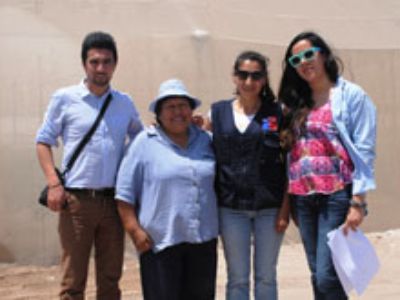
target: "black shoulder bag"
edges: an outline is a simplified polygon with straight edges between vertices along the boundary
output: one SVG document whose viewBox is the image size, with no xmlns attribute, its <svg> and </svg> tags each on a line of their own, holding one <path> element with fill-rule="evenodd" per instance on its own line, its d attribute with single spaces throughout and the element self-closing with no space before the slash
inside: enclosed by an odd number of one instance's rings
<svg viewBox="0 0 400 300">
<path fill-rule="evenodd" d="M 64 185 L 64 178 L 65 174 L 71 170 L 76 160 L 83 149 L 90 139 L 93 134 L 97 128 L 112 98 L 111 91 L 105 101 L 95 121 L 92 126 L 82 139 L 75 150 L 71 158 L 67 164 L 64 171 L 61 173 L 56 167 L 55 170 L 59 178 L 61 184 Z M 42 205 L 47 207 L 48 186 L 45 186 L 41 192 L 38 201 Z"/>
</svg>

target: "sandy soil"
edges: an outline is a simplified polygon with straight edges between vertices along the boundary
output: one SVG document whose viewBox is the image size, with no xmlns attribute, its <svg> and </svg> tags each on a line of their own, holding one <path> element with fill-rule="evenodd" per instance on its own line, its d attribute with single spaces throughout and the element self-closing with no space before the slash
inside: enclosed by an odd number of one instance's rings
<svg viewBox="0 0 400 300">
<path fill-rule="evenodd" d="M 0 299 L 4 300 L 41 299 L 57 299 L 57 294 L 59 278 L 59 267 L 20 266 L 11 264 L 0 264 Z M 360 297 L 354 295 L 350 299 L 383 300 L 395 300 L 400 299 L 400 249 L 400 229 L 377 233 L 369 233 L 368 237 L 375 247 L 381 264 L 380 272 L 373 280 L 365 293 Z M 281 251 L 278 269 L 278 275 L 280 299 L 312 299 L 308 273 L 303 250 L 301 244 L 293 243 L 284 245 Z M 141 299 L 140 282 L 137 261 L 133 255 L 128 254 L 125 265 L 122 281 L 123 299 Z M 224 299 L 224 284 L 226 278 L 224 260 L 221 251 L 219 261 L 217 286 L 218 292 L 217 299 Z M 87 299 L 95 299 L 93 268 L 91 267 L 87 291 Z"/>
</svg>

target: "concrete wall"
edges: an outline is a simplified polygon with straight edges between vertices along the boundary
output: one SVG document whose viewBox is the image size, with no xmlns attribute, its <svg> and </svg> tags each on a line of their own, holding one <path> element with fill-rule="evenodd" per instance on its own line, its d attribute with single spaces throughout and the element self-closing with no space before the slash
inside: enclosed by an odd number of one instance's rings
<svg viewBox="0 0 400 300">
<path fill-rule="evenodd" d="M 337 50 L 345 65 L 345 76 L 363 86 L 375 101 L 379 113 L 377 175 L 378 190 L 370 195 L 371 214 L 363 227 L 367 230 L 383 230 L 400 226 L 400 219 L 396 216 L 400 205 L 396 197 L 400 174 L 397 155 L 400 149 L 397 133 L 400 129 L 396 114 L 399 109 L 400 81 L 400 40 L 392 38 L 399 35 L 400 6 L 398 1 L 380 1 L 378 6 L 374 1 L 337 1 L 327 2 L 328 10 L 315 5 L 318 1 L 306 0 L 296 8 L 292 1 L 253 1 L 249 8 L 248 1 L 169 1 L 143 0 L 139 1 L 115 0 L 111 1 L 91 0 L 0 0 L 0 34 L 1 38 L 0 77 L 0 262 L 10 262 L 48 264 L 57 262 L 59 254 L 57 231 L 57 216 L 38 205 L 36 198 L 45 181 L 36 160 L 34 138 L 52 92 L 62 86 L 78 83 L 83 76 L 80 58 L 80 45 L 85 33 L 94 30 L 104 30 L 112 33 L 117 41 L 120 58 L 112 86 L 132 94 L 146 124 L 153 119 L 147 111 L 148 102 L 155 96 L 160 82 L 171 77 L 178 77 L 184 80 L 192 93 L 204 101 L 200 111 L 206 113 L 211 102 L 231 96 L 234 89 L 230 75 L 234 58 L 243 49 L 255 49 L 268 55 L 271 60 L 271 83 L 277 87 L 281 70 L 281 62 L 286 43 L 302 29 L 313 29 L 325 36 Z M 295 229 L 289 230 L 288 239 L 296 239 Z"/>
</svg>

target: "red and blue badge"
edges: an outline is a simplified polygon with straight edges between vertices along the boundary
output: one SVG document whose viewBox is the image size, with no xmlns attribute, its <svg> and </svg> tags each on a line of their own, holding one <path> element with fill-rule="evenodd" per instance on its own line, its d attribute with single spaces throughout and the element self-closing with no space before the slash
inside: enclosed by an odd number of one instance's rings
<svg viewBox="0 0 400 300">
<path fill-rule="evenodd" d="M 263 133 L 272 132 L 276 132 L 278 129 L 278 121 L 276 116 L 270 116 L 266 118 L 263 118 L 262 121 L 262 125 L 261 125 Z"/>
</svg>

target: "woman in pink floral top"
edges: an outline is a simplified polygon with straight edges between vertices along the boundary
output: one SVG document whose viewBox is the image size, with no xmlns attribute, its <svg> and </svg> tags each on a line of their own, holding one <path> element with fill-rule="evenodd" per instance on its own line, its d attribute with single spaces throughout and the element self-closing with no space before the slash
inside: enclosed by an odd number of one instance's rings
<svg viewBox="0 0 400 300">
<path fill-rule="evenodd" d="M 339 77 L 338 63 L 331 50 L 322 38 L 313 32 L 303 32 L 296 36 L 289 45 L 285 55 L 284 70 L 278 96 L 287 111 L 286 126 L 282 133 L 282 142 L 288 151 L 288 165 L 289 175 L 288 190 L 292 197 L 293 208 L 304 246 L 312 278 L 314 298 L 318 300 L 336 299 L 334 300 L 348 299 L 333 266 L 331 254 L 327 244 L 327 233 L 342 225 L 345 233 L 350 229 L 354 230 L 361 224 L 366 213 L 366 192 L 375 188 L 374 169 L 376 129 L 376 112 L 372 101 L 360 87 Z"/>
</svg>

